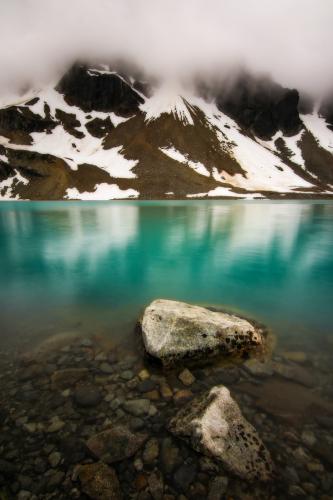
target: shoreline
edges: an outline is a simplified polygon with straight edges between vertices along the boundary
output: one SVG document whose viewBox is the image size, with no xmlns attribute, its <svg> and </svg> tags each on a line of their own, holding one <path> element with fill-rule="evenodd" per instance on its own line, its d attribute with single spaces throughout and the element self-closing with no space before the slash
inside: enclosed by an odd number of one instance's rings
<svg viewBox="0 0 333 500">
<path fill-rule="evenodd" d="M 174 198 L 170 197 L 152 198 L 117 198 L 106 200 L 63 199 L 0 199 L 0 204 L 3 203 L 3 204 L 15 202 L 26 203 L 66 203 L 70 204 L 77 203 L 111 203 L 115 202 L 128 203 L 141 203 L 178 202 L 185 202 L 189 205 L 204 201 L 206 202 L 223 201 L 238 202 L 240 201 L 248 203 L 280 201 L 329 201 L 333 202 L 333 193 L 320 195 L 316 194 L 301 195 L 285 194 L 280 195 L 276 193 L 270 196 L 253 198 L 239 197 L 235 196 L 225 197 L 194 197 L 190 198 L 184 197 L 180 197 Z"/>
</svg>

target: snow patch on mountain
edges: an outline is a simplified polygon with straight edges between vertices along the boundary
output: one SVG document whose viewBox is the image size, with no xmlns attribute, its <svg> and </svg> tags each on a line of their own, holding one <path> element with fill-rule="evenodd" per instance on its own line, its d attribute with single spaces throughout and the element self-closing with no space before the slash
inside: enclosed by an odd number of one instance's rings
<svg viewBox="0 0 333 500">
<path fill-rule="evenodd" d="M 1 161 L 8 164 L 8 158 L 4 155 L 0 154 L 0 161 Z"/>
<path fill-rule="evenodd" d="M 161 152 L 162 152 L 174 160 L 180 163 L 182 163 L 188 166 L 198 173 L 198 174 L 203 175 L 207 177 L 210 177 L 210 173 L 207 169 L 202 163 L 193 161 L 188 159 L 188 155 L 185 155 L 180 152 L 173 147 L 168 147 L 170 148 L 159 148 Z"/>
<path fill-rule="evenodd" d="M 148 99 L 142 104 L 140 106 L 141 111 L 145 113 L 145 118 L 146 122 L 154 121 L 164 113 L 171 114 L 185 125 L 195 125 L 191 113 L 191 107 L 187 101 L 180 94 L 178 89 L 168 85 L 163 85 Z"/>
<path fill-rule="evenodd" d="M 69 188 L 67 189 L 65 198 L 72 200 L 96 200 L 94 201 L 103 200 L 135 198 L 139 197 L 139 192 L 133 189 L 129 189 L 125 190 L 120 189 L 118 185 L 114 184 L 101 183 L 96 185 L 94 192 L 81 192 L 76 188 Z"/>
<path fill-rule="evenodd" d="M 297 135 L 289 137 L 283 135 L 281 131 L 277 132 L 270 141 L 266 141 L 256 137 L 256 142 L 257 142 L 267 149 L 271 151 L 275 154 L 279 153 L 276 143 L 277 139 L 282 139 L 285 145 L 290 152 L 291 153 L 290 158 L 291 161 L 305 169 L 305 164 L 301 149 L 299 146 L 304 130 L 301 130 Z"/>
<path fill-rule="evenodd" d="M 39 100 L 33 104 L 26 104 L 25 107 L 29 108 L 34 113 L 38 114 L 44 118 L 46 117 L 45 108 L 45 103 L 49 106 L 51 118 L 56 119 L 56 110 L 58 109 L 69 114 L 74 114 L 81 125 L 76 129 L 86 133 L 86 129 L 84 127 L 88 121 L 97 118 L 104 120 L 109 117 L 113 125 L 116 126 L 127 121 L 133 117 L 123 117 L 111 112 L 91 111 L 93 112 L 85 113 L 81 108 L 67 104 L 63 96 L 52 87 L 50 86 L 38 94 Z"/>
<path fill-rule="evenodd" d="M 312 185 L 300 177 L 280 159 L 278 155 L 250 137 L 243 134 L 236 123 L 226 115 L 218 110 L 214 103 L 208 103 L 201 99 L 196 97 L 191 100 L 191 104 L 198 107 L 205 113 L 206 117 L 210 124 L 218 129 L 218 135 L 223 149 L 227 143 L 233 156 L 246 173 L 246 177 L 238 174 L 232 176 L 224 172 L 223 176 L 226 182 L 234 186 L 253 191 L 258 190 L 264 190 L 282 192 L 288 192 L 293 191 L 298 188 L 305 188 L 312 187 Z"/>
<path fill-rule="evenodd" d="M 215 197 L 231 197 L 235 198 L 236 197 L 248 199 L 256 199 L 264 197 L 259 193 L 243 194 L 245 193 L 237 193 L 233 192 L 230 188 L 219 186 L 205 193 L 188 194 L 186 198 L 192 198 Z"/>
<path fill-rule="evenodd" d="M 319 116 L 317 111 L 313 113 L 305 115 L 301 115 L 301 118 L 306 127 L 311 133 L 315 138 L 320 146 L 325 149 L 332 153 L 333 153 L 333 132 L 328 127 L 325 119 Z"/>
<path fill-rule="evenodd" d="M 103 148 L 103 139 L 97 139 L 87 134 L 83 139 L 77 139 L 64 130 L 62 125 L 58 125 L 51 133 L 32 133 L 33 144 L 29 145 L 21 145 L 11 144 L 7 139 L 2 138 L 1 143 L 12 149 L 31 151 L 43 154 L 52 154 L 62 159 L 69 165 L 72 170 L 77 170 L 79 164 L 86 164 L 93 165 L 106 171 L 111 177 L 132 179 L 137 177 L 131 170 L 137 165 L 138 160 L 128 160 L 121 154 L 122 146 L 115 147 L 107 150 Z"/>
<path fill-rule="evenodd" d="M 222 173 L 219 172 L 216 167 L 213 167 L 212 174 L 213 178 L 218 182 L 225 182 L 225 179 Z"/>
<path fill-rule="evenodd" d="M 299 188 L 312 187 L 312 185 L 297 175 L 293 170 L 283 163 L 278 156 L 264 148 L 254 141 L 238 132 L 234 128 L 233 139 L 237 144 L 233 149 L 235 157 L 238 162 L 246 172 L 246 178 L 238 174 L 228 181 L 239 187 L 246 189 L 257 190 L 257 189 L 284 192 L 290 191 Z"/>
<path fill-rule="evenodd" d="M 13 106 L 18 106 L 23 104 L 39 95 L 41 89 L 34 88 L 36 89 L 30 89 L 21 94 L 10 92 L 10 91 L 4 94 L 0 95 L 0 109 L 1 109 Z"/>
<path fill-rule="evenodd" d="M 23 147 L 11 144 L 10 147 L 17 149 L 24 149 L 44 154 L 52 154 L 61 158 L 74 170 L 77 170 L 79 164 L 87 163 L 100 168 L 108 172 L 112 177 L 129 178 L 135 178 L 136 176 L 131 170 L 137 163 L 137 161 L 125 159 L 121 152 L 122 147 L 113 148 L 108 150 L 103 149 L 103 139 L 99 139 L 90 135 L 85 127 L 86 123 L 96 118 L 104 120 L 109 117 L 114 126 L 116 126 L 129 120 L 131 117 L 124 118 L 113 113 L 107 113 L 94 111 L 90 113 L 86 113 L 78 107 L 68 105 L 61 94 L 50 87 L 39 94 L 39 100 L 35 103 L 31 105 L 26 105 L 32 112 L 46 118 L 45 103 L 49 107 L 49 111 L 52 118 L 56 121 L 56 111 L 59 110 L 69 114 L 74 114 L 80 125 L 75 129 L 85 136 L 81 139 L 75 138 L 65 130 L 62 125 L 58 125 L 51 133 L 32 133 L 33 144 Z"/>
<path fill-rule="evenodd" d="M 19 195 L 14 196 L 13 193 L 13 187 L 19 183 L 21 183 L 25 185 L 27 185 L 29 181 L 17 170 L 15 168 L 15 175 L 12 176 L 0 182 L 0 200 L 2 201 L 13 200 L 18 200 L 20 199 Z"/>
<path fill-rule="evenodd" d="M 281 135 L 286 146 L 292 154 L 291 155 L 290 160 L 305 169 L 305 164 L 301 149 L 299 146 L 304 132 L 303 130 L 296 135 L 291 137 L 283 136 Z"/>
</svg>

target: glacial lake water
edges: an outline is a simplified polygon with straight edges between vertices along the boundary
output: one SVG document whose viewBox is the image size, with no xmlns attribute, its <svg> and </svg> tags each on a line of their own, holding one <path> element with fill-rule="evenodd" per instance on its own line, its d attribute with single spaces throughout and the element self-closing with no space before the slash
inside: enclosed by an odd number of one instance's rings
<svg viewBox="0 0 333 500">
<path fill-rule="evenodd" d="M 217 306 L 236 311 L 267 324 L 278 337 L 292 339 L 299 337 L 315 340 L 333 333 L 333 203 L 322 201 L 190 201 L 144 202 L 4 202 L 0 204 L 0 333 L 2 342 L 37 338 L 80 327 L 86 333 L 100 333 L 123 339 L 128 336 L 145 305 L 155 298 L 167 298 Z"/>
<path fill-rule="evenodd" d="M 125 201 L 121 202 L 4 202 L 0 204 L 0 339 L 3 345 L 19 345 L 61 332 L 79 329 L 88 334 L 98 333 L 126 341 L 145 305 L 155 298 L 170 298 L 201 304 L 213 305 L 236 311 L 265 323 L 271 328 L 279 341 L 299 346 L 303 342 L 319 343 L 321 338 L 333 334 L 333 203 L 328 201 L 180 201 L 154 202 Z"/>
<path fill-rule="evenodd" d="M 61 202 L 57 203 L 5 202 L 0 204 L 0 446 L 1 453 L 0 498 L 24 498 L 16 495 L 20 488 L 33 492 L 33 498 L 82 498 L 83 485 L 75 475 L 79 464 L 91 462 L 92 456 L 86 445 L 102 432 L 111 433 L 120 425 L 134 440 L 142 428 L 153 441 L 155 448 L 141 447 L 133 457 L 125 453 L 112 461 L 125 498 L 153 498 L 143 488 L 172 493 L 171 498 L 224 498 L 266 500 L 300 497 L 328 499 L 333 490 L 333 374 L 333 203 L 314 201 L 209 201 L 125 202 Z M 149 302 L 158 297 L 177 299 L 233 311 L 266 324 L 272 332 L 265 360 L 218 358 L 189 366 L 191 371 L 184 380 L 184 362 L 166 370 L 145 355 L 136 322 Z M 228 472 L 228 468 L 211 462 L 193 450 L 189 443 L 170 435 L 169 421 L 177 411 L 213 388 L 227 394 L 228 390 L 245 418 L 254 426 L 272 458 L 275 470 L 272 481 L 251 483 Z M 262 461 L 254 441 L 247 441 L 245 433 L 223 432 L 221 438 L 235 446 L 238 467 L 250 445 L 251 465 Z M 126 448 L 122 442 L 107 448 L 106 458 L 114 450 Z M 146 449 L 153 449 L 154 457 L 147 459 Z M 148 486 L 137 481 L 148 476 Z"/>
</svg>

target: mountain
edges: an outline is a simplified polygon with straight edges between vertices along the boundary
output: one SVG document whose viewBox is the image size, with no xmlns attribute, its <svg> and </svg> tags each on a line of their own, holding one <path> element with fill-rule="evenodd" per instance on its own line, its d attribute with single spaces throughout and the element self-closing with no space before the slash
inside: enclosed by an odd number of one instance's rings
<svg viewBox="0 0 333 500">
<path fill-rule="evenodd" d="M 333 96 L 316 105 L 299 94 L 296 89 L 286 89 L 266 78 L 258 79 L 244 73 L 231 83 L 211 88 L 198 84 L 190 91 L 172 84 L 154 85 L 129 74 L 114 71 L 107 65 L 93 67 L 76 64 L 56 84 L 24 96 L 17 102 L 0 109 L 0 199 L 33 199 L 37 200 L 138 198 L 145 199 L 227 197 L 255 198 L 270 197 L 333 196 Z"/>
</svg>

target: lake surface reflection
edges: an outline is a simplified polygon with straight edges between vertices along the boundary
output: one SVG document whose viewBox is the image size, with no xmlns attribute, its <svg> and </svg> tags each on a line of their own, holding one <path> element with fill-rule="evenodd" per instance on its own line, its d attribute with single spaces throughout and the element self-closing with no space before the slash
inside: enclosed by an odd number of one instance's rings
<svg viewBox="0 0 333 500">
<path fill-rule="evenodd" d="M 272 328 L 282 342 L 284 338 L 313 342 L 332 333 L 333 315 L 333 202 L 293 201 L 289 202 L 253 201 L 132 202 L 89 203 L 54 203 L 12 202 L 0 204 L 0 270 L 1 338 L 2 343 L 19 342 L 78 327 L 87 333 L 101 333 L 126 338 L 145 305 L 157 297 L 172 298 L 197 303 L 225 306 L 262 321 Z"/>
</svg>

